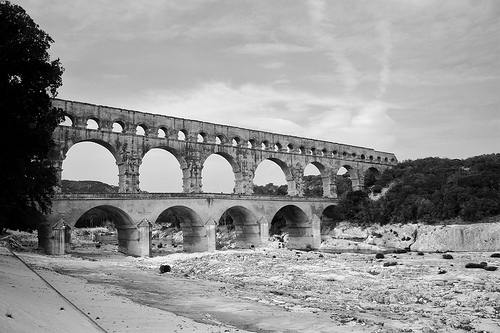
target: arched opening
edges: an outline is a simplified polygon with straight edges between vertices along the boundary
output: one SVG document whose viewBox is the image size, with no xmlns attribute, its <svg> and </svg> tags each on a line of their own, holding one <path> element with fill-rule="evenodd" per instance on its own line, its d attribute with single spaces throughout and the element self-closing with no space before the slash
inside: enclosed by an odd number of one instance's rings
<svg viewBox="0 0 500 333">
<path fill-rule="evenodd" d="M 321 236 L 327 236 L 338 224 L 338 223 L 344 220 L 344 216 L 343 215 L 338 207 L 334 205 L 330 205 L 323 210 L 321 217 Z"/>
<path fill-rule="evenodd" d="M 74 252 L 88 252 L 89 245 L 92 249 L 91 253 L 98 255 L 102 252 L 120 252 L 127 253 L 129 246 L 129 242 L 137 238 L 137 229 L 131 227 L 133 222 L 129 215 L 122 210 L 116 207 L 108 205 L 100 205 L 92 208 L 88 210 L 79 217 L 71 230 L 71 241 L 75 248 Z"/>
<path fill-rule="evenodd" d="M 249 139 L 251 140 L 248 140 L 247 144 L 247 148 L 255 148 L 256 142 L 254 139 Z"/>
<path fill-rule="evenodd" d="M 246 208 L 241 206 L 234 206 L 225 211 L 222 215 L 217 224 L 216 245 L 216 249 L 247 248 L 252 245 L 257 246 L 261 244 L 261 240 L 260 227 L 254 214 Z"/>
<path fill-rule="evenodd" d="M 87 141 L 78 143 L 71 147 L 67 153 L 62 165 L 62 192 L 83 192 L 87 193 L 118 192 L 118 169 L 115 158 L 111 152 L 100 143 Z"/>
<path fill-rule="evenodd" d="M 220 135 L 219 135 L 215 137 L 215 144 L 220 145 L 225 143 L 224 136 Z"/>
<path fill-rule="evenodd" d="M 377 169 L 373 167 L 369 167 L 366 171 L 364 175 L 364 185 L 363 183 L 364 188 L 369 189 L 376 195 L 380 194 L 382 192 L 382 188 L 380 186 L 376 185 L 375 185 L 378 179 L 379 180 L 381 176 L 381 172 Z"/>
<path fill-rule="evenodd" d="M 175 213 L 176 209 L 167 209 L 160 214 L 155 222 L 155 225 L 152 232 L 152 246 L 153 252 L 160 252 L 158 253 L 169 252 L 182 251 L 183 239 L 183 233 L 181 225 L 181 221 Z"/>
<path fill-rule="evenodd" d="M 197 138 L 197 142 L 202 143 L 206 142 L 206 138 L 207 136 L 204 132 L 200 132 L 199 134 L 198 132 Z"/>
<path fill-rule="evenodd" d="M 282 150 L 282 145 L 278 142 L 276 142 L 274 146 L 274 151 L 277 151 L 278 152 Z"/>
<path fill-rule="evenodd" d="M 346 196 L 348 192 L 352 191 L 352 181 L 350 171 L 349 173 L 348 168 L 351 169 L 349 166 L 345 166 L 347 167 L 342 167 L 338 169 L 337 176 L 336 186 L 337 188 L 337 197 L 342 198 Z"/>
<path fill-rule="evenodd" d="M 299 147 L 299 153 L 301 154 L 305 154 L 306 152 L 306 150 L 304 146 L 300 146 L 302 147 Z"/>
<path fill-rule="evenodd" d="M 307 216 L 299 207 L 292 205 L 287 205 L 282 208 L 274 215 L 270 226 L 269 235 L 276 240 L 285 245 L 292 243 L 292 248 L 301 248 L 305 249 L 313 247 L 313 242 L 312 237 L 307 234 L 311 234 Z"/>
<path fill-rule="evenodd" d="M 119 133 L 123 133 L 124 129 L 124 124 L 119 122 L 114 122 L 112 128 L 112 132 Z"/>
<path fill-rule="evenodd" d="M 267 150 L 269 147 L 269 141 L 265 140 L 261 143 L 261 149 L 263 150 Z"/>
<path fill-rule="evenodd" d="M 97 120 L 98 119 L 91 118 L 87 120 L 86 128 L 89 129 L 94 130 L 98 130 L 99 128 L 99 124 Z"/>
<path fill-rule="evenodd" d="M 181 141 L 185 141 L 187 136 L 187 132 L 185 130 L 182 130 L 178 131 L 177 139 Z"/>
<path fill-rule="evenodd" d="M 321 174 L 320 167 L 324 171 L 324 166 L 318 163 L 309 163 L 304 170 L 303 184 L 304 196 L 307 197 L 323 197 L 323 180 Z"/>
<path fill-rule="evenodd" d="M 156 235 L 153 239 L 153 252 L 162 252 L 168 249 L 170 245 L 178 250 L 183 250 L 186 252 L 203 252 L 208 250 L 207 235 L 205 225 L 197 213 L 193 210 L 184 206 L 173 206 L 163 211 L 159 216 L 156 222 L 158 226 L 152 233 Z"/>
<path fill-rule="evenodd" d="M 139 172 L 140 176 L 140 187 L 142 191 L 153 193 L 166 193 L 170 192 L 179 193 L 183 192 L 183 176 L 179 161 L 174 154 L 175 150 L 171 152 L 161 148 L 153 148 L 146 153 L 143 157 Z"/>
<path fill-rule="evenodd" d="M 287 147 L 287 152 L 289 153 L 293 152 L 294 147 L 293 144 L 288 144 Z"/>
<path fill-rule="evenodd" d="M 239 146 L 241 141 L 242 140 L 238 137 L 234 137 L 232 140 L 232 146 Z"/>
<path fill-rule="evenodd" d="M 286 166 L 282 161 L 273 159 L 266 159 L 259 164 L 255 172 L 255 176 L 253 181 L 254 185 L 253 193 L 256 195 L 286 195 L 288 189 L 287 182 L 283 168 L 286 168 Z"/>
<path fill-rule="evenodd" d="M 167 136 L 167 130 L 164 128 L 159 128 L 157 132 L 157 137 L 160 138 L 166 138 Z"/>
<path fill-rule="evenodd" d="M 58 124 L 62 126 L 72 127 L 73 125 L 73 120 L 67 115 L 65 115 L 64 118 L 65 119 Z"/>
<path fill-rule="evenodd" d="M 146 134 L 146 130 L 147 130 L 145 126 L 143 125 L 138 125 L 136 128 L 136 135 L 143 136 L 147 135 Z"/>
<path fill-rule="evenodd" d="M 205 161 L 203 165 L 202 174 L 203 192 L 212 193 L 233 193 L 235 185 L 235 176 L 230 162 L 224 157 L 219 154 L 211 154 Z"/>
</svg>

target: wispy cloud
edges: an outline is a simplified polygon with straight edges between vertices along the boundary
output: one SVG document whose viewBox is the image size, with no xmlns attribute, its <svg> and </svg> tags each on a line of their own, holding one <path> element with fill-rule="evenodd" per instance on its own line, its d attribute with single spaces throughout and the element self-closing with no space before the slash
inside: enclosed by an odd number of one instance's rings
<svg viewBox="0 0 500 333">
<path fill-rule="evenodd" d="M 241 54 L 264 55 L 278 55 L 284 53 L 295 53 L 310 52 L 314 50 L 313 48 L 309 47 L 283 43 L 255 43 L 253 44 L 247 44 L 231 48 L 230 51 L 232 51 Z"/>
<path fill-rule="evenodd" d="M 377 24 L 376 29 L 378 33 L 380 42 L 382 49 L 380 60 L 381 67 L 380 76 L 380 84 L 379 89 L 377 93 L 377 98 L 381 98 L 384 94 L 386 92 L 387 86 L 389 83 L 391 70 L 390 67 L 390 57 L 392 52 L 393 46 L 391 38 L 391 26 L 390 22 L 386 21 L 379 21 Z"/>
<path fill-rule="evenodd" d="M 367 143 L 376 144 L 378 149 L 389 149 L 394 141 L 391 135 L 391 129 L 394 123 L 386 113 L 389 106 L 380 102 L 366 103 L 360 100 L 350 98 L 346 99 L 330 96 L 324 96 L 267 85 L 246 84 L 236 87 L 220 82 L 204 83 L 196 90 L 178 92 L 152 91 L 139 102 L 143 105 L 148 101 L 155 101 L 147 106 L 148 110 L 158 113 L 184 117 L 188 114 L 189 118 L 280 133 L 297 135 L 330 141 L 334 141 L 362 145 Z"/>
<path fill-rule="evenodd" d="M 491 125 L 498 116 L 500 72 L 500 0 L 439 0 L 372 1 L 282 0 L 263 1 L 153 0 L 146 5 L 135 0 L 112 1 L 16 0 L 56 41 L 50 54 L 60 57 L 66 69 L 60 97 L 156 112 L 191 118 L 356 144 L 389 150 L 393 144 L 404 157 L 412 157 L 419 135 L 431 137 L 426 142 L 441 142 L 437 136 L 441 127 L 452 137 L 456 133 L 466 132 L 481 138 L 485 127 Z M 455 155 L 462 156 L 475 149 L 460 134 L 456 138 Z M 497 150 L 489 140 L 480 146 Z M 426 132 L 430 122 L 434 126 L 432 132 Z M 412 141 L 406 138 L 404 133 L 412 133 Z M 450 147 L 441 147 L 448 154 Z"/>
</svg>

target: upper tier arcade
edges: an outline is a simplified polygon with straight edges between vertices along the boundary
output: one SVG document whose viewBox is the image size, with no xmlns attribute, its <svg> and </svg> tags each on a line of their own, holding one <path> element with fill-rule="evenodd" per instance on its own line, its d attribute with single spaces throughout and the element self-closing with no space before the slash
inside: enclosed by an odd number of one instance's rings
<svg viewBox="0 0 500 333">
<path fill-rule="evenodd" d="M 235 180 L 234 193 L 248 195 L 253 194 L 253 178 L 259 163 L 267 159 L 277 163 L 284 172 L 288 185 L 288 194 L 294 196 L 303 196 L 303 171 L 310 162 L 318 168 L 323 179 L 323 192 L 325 197 L 336 197 L 336 176 L 339 169 L 344 166 L 351 176 L 354 190 L 362 187 L 367 173 L 379 175 L 382 170 L 398 163 L 395 154 L 377 151 L 369 148 L 236 127 L 206 122 L 77 102 L 58 99 L 52 99 L 53 106 L 61 108 L 71 121 L 71 126 L 58 125 L 53 136 L 56 146 L 53 157 L 61 176 L 62 164 L 67 152 L 74 144 L 84 141 L 91 141 L 102 145 L 112 153 L 118 166 L 120 193 L 135 193 L 139 191 L 139 167 L 145 154 L 151 149 L 160 148 L 171 152 L 178 160 L 183 173 L 183 191 L 187 193 L 202 193 L 202 184 L 201 171 L 205 160 L 212 154 L 217 154 L 225 158 L 232 167 Z M 87 123 L 90 119 L 97 123 L 97 129 L 87 129 Z"/>
</svg>

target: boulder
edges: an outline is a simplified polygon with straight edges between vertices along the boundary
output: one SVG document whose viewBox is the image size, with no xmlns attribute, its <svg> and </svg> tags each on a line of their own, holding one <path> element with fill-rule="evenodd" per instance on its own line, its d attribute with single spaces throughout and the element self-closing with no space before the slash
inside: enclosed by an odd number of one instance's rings
<svg viewBox="0 0 500 333">
<path fill-rule="evenodd" d="M 163 274 L 167 272 L 171 272 L 171 266 L 166 264 L 161 264 L 159 270 L 160 268 L 160 274 Z"/>
</svg>

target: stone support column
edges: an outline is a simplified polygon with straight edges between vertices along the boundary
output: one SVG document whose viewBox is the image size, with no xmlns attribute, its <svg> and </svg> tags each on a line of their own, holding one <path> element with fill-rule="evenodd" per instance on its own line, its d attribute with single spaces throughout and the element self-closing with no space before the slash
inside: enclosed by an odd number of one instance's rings
<svg viewBox="0 0 500 333">
<path fill-rule="evenodd" d="M 269 222 L 268 220 L 264 215 L 258 222 L 260 229 L 260 242 L 262 246 L 264 246 L 268 245 L 269 241 Z"/>
<path fill-rule="evenodd" d="M 287 247 L 291 249 L 312 250 L 317 250 L 321 243 L 320 220 L 317 215 L 313 215 L 308 219 L 310 220 L 303 223 L 291 225 L 287 225 L 288 239 Z"/>
<path fill-rule="evenodd" d="M 80 129 L 84 129 L 84 131 L 87 127 L 87 120 L 86 118 L 77 116 L 74 120 L 73 127 Z"/>
<path fill-rule="evenodd" d="M 326 176 L 322 177 L 323 187 L 323 197 L 336 198 L 337 198 L 337 184 L 336 186 L 337 179 L 337 175 L 332 171 L 331 173 Z"/>
<path fill-rule="evenodd" d="M 151 250 L 152 244 L 151 246 L 152 232 L 152 225 L 147 219 L 143 219 L 137 226 L 138 232 L 138 251 L 135 255 L 142 257 L 151 257 Z"/>
<path fill-rule="evenodd" d="M 189 253 L 196 252 L 212 252 L 216 250 L 216 222 L 211 217 L 205 224 L 201 225 L 184 225 L 181 223 L 183 234 L 183 247 L 184 251 Z"/>
<path fill-rule="evenodd" d="M 303 168 L 299 166 L 296 166 L 291 168 L 291 175 L 292 176 L 287 179 L 288 187 L 288 195 L 291 196 L 297 196 L 302 197 L 304 194 L 303 183 Z"/>
<path fill-rule="evenodd" d="M 202 170 L 203 166 L 200 160 L 200 153 L 195 151 L 191 151 L 185 156 L 186 164 L 186 168 L 182 169 L 183 177 L 183 193 L 202 193 Z"/>
<path fill-rule="evenodd" d="M 211 219 L 205 224 L 206 232 L 207 250 L 208 252 L 212 252 L 216 251 L 216 224 L 215 220 Z"/>
<path fill-rule="evenodd" d="M 253 164 L 249 164 L 245 160 L 241 165 L 241 176 L 239 179 L 235 179 L 235 186 L 234 191 L 236 194 L 251 195 L 253 194 L 253 185 L 254 187 L 253 180 L 254 176 L 255 168 Z"/>
<path fill-rule="evenodd" d="M 312 249 L 315 250 L 319 249 L 319 248 L 321 244 L 321 222 L 320 218 L 316 215 L 314 214 L 311 219 L 311 223 L 312 241 Z"/>
<path fill-rule="evenodd" d="M 356 178 L 351 178 L 352 183 L 352 187 L 353 191 L 358 191 L 363 190 L 364 186 L 364 174 L 363 170 L 357 169 L 353 171 L 355 172 Z"/>
<path fill-rule="evenodd" d="M 51 255 L 65 255 L 65 247 L 66 243 L 69 243 L 69 238 L 67 242 L 66 240 L 67 234 L 71 232 L 70 230 L 70 226 L 66 224 L 64 220 L 60 219 L 55 225 L 51 226 L 48 223 L 43 225 L 44 230 L 38 230 L 41 231 L 41 235 L 39 237 L 39 247 L 40 245 L 40 238 L 43 238 L 42 245 L 46 254 Z"/>
<path fill-rule="evenodd" d="M 49 156 L 50 160 L 51 160 L 56 172 L 57 184 L 54 188 L 54 189 L 56 193 L 60 193 L 61 191 L 62 172 L 63 170 L 62 166 L 65 158 L 64 149 L 56 144 L 56 145 L 51 151 Z"/>
<path fill-rule="evenodd" d="M 142 162 L 141 154 L 139 153 L 138 149 L 126 149 L 129 147 L 125 144 L 122 149 L 119 153 L 121 157 L 121 161 L 117 162 L 118 167 L 119 171 L 119 193 L 136 193 L 140 192 L 139 183 L 139 169 Z"/>
</svg>

